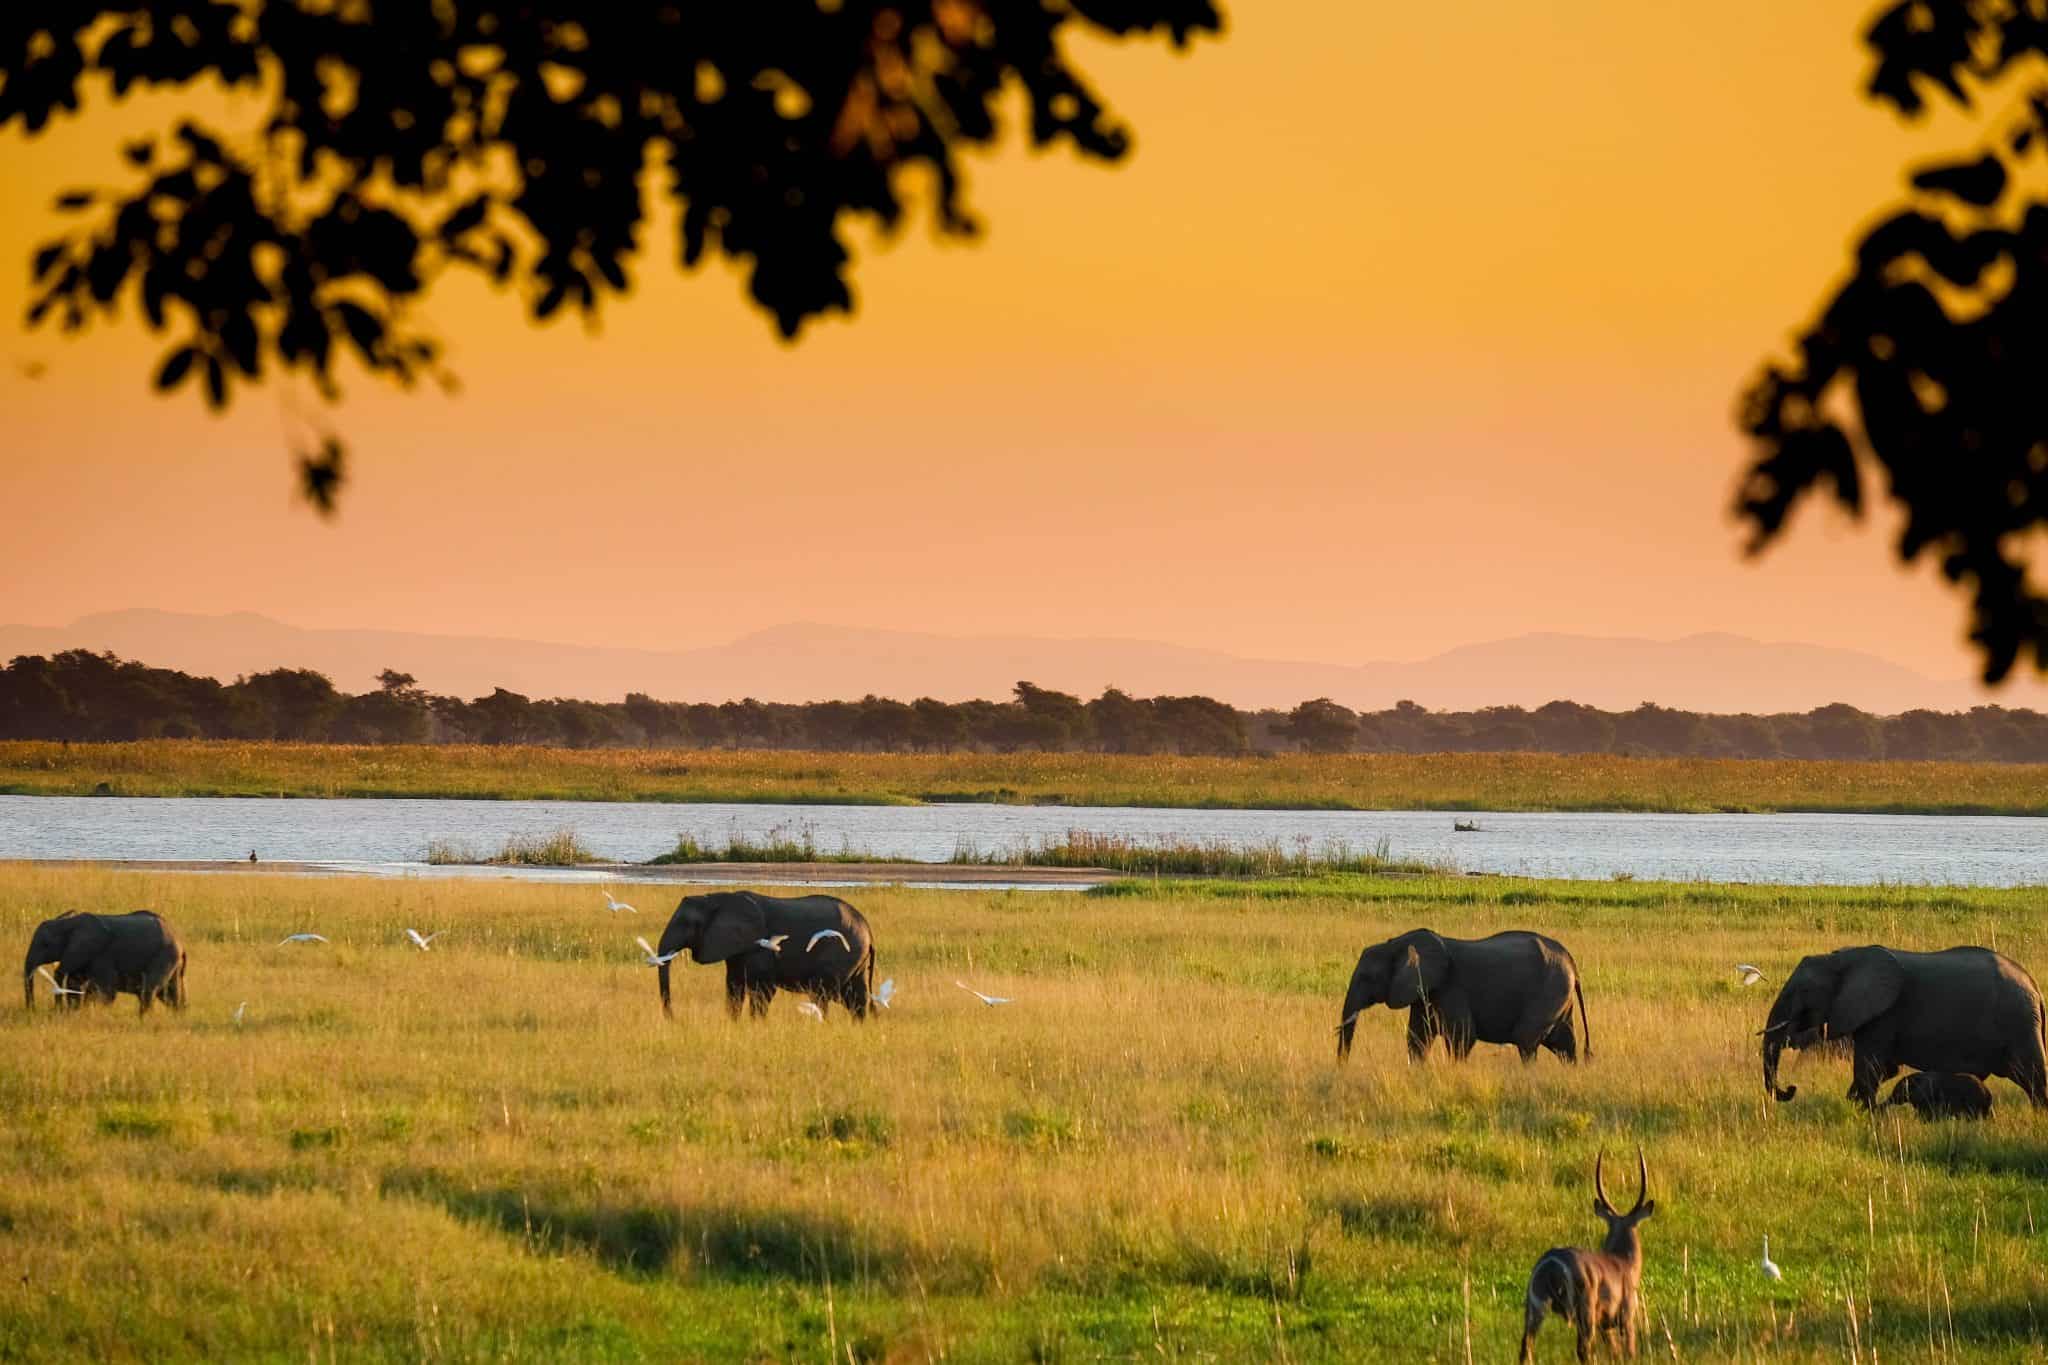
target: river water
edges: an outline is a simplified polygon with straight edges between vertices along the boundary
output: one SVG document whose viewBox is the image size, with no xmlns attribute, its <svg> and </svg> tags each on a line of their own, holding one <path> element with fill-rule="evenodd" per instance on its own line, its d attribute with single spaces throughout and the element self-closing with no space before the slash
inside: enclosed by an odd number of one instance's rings
<svg viewBox="0 0 2048 1365">
<path fill-rule="evenodd" d="M 1816 884 L 2048 885 L 2048 820 L 2008 817 L 1799 814 L 1727 815 L 1568 813 L 1329 812 L 1064 807 L 958 804 L 892 807 L 358 799 L 79 798 L 0 796 L 0 859 L 240 860 L 255 850 L 261 859 L 387 867 L 418 865 L 432 839 L 489 852 L 514 835 L 542 835 L 566 828 L 597 853 L 618 861 L 641 861 L 672 847 L 681 833 L 713 846 L 735 837 L 808 836 L 821 853 L 852 851 L 903 861 L 942 862 L 964 847 L 995 853 L 1081 830 L 1142 840 L 1166 838 L 1369 851 L 1383 844 L 1394 857 L 1428 860 L 1466 871 L 1583 879 L 1632 878 Z M 1454 832 L 1454 820 L 1476 822 L 1477 832 Z"/>
</svg>

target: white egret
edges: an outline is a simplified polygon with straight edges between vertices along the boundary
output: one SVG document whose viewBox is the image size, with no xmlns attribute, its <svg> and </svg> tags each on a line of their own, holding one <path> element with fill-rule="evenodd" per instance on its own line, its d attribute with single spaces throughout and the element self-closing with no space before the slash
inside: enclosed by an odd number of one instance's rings
<svg viewBox="0 0 2048 1365">
<path fill-rule="evenodd" d="M 810 938 L 806 946 L 806 953 L 814 950 L 820 940 L 829 937 L 836 938 L 851 952 L 851 946 L 844 934 L 837 930 L 825 929 L 814 933 Z"/>
<path fill-rule="evenodd" d="M 440 931 L 423 937 L 416 929 L 407 928 L 405 932 L 410 941 L 422 951 L 428 951 L 432 941 L 447 931 Z"/>
<path fill-rule="evenodd" d="M 679 955 L 682 950 L 679 949 L 666 954 L 657 954 L 655 950 L 644 938 L 636 936 L 636 942 L 642 949 L 645 954 L 645 965 L 652 967 L 659 967 L 665 965 Z"/>
<path fill-rule="evenodd" d="M 786 934 L 780 934 L 755 940 L 757 946 L 767 949 L 772 953 L 779 954 L 781 950 L 781 945 L 790 936 Z"/>
<path fill-rule="evenodd" d="M 996 997 L 984 994 L 960 981 L 956 980 L 956 986 L 975 996 L 986 1006 L 993 1007 L 1003 1004 L 1012 1002 L 1012 998 L 1004 997 Z"/>
<path fill-rule="evenodd" d="M 616 901 L 607 890 L 603 894 L 610 912 L 615 914 L 622 911 L 637 913 L 636 908 L 629 904 Z"/>
<path fill-rule="evenodd" d="M 308 942 L 329 943 L 326 938 L 316 933 L 301 933 L 291 934 L 280 940 L 278 946 L 295 942 Z"/>
<path fill-rule="evenodd" d="M 1763 973 L 1756 967 L 1750 964 L 1742 963 L 1735 966 L 1741 985 L 1746 986 L 1754 985 L 1763 979 Z"/>
<path fill-rule="evenodd" d="M 83 996 L 87 993 L 82 989 L 67 988 L 59 983 L 46 965 L 38 969 L 38 973 L 48 982 L 54 994 L 59 997 L 68 996 Z"/>
<path fill-rule="evenodd" d="M 1779 1266 L 1770 1259 L 1767 1234 L 1763 1238 L 1763 1253 L 1761 1263 L 1761 1270 L 1765 1277 L 1773 1282 L 1782 1280 L 1782 1272 Z"/>
<path fill-rule="evenodd" d="M 797 1007 L 798 1013 L 803 1016 L 821 1022 L 825 1017 L 822 1009 L 815 1003 L 809 1001 L 799 1002 Z"/>
<path fill-rule="evenodd" d="M 245 1000 L 238 1005 L 232 1016 L 233 1023 L 239 1027 L 243 1024 L 247 1001 Z"/>
<path fill-rule="evenodd" d="M 875 1003 L 884 1008 L 891 1008 L 895 987 L 894 978 L 888 978 L 881 983 L 874 996 Z"/>
</svg>

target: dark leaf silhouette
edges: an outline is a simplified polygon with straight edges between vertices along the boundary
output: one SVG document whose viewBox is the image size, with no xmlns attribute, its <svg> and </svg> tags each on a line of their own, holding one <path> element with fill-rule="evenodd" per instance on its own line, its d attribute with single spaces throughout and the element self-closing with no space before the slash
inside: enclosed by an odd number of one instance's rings
<svg viewBox="0 0 2048 1365">
<path fill-rule="evenodd" d="M 173 351 L 162 364 L 155 379 L 155 386 L 160 390 L 168 390 L 176 386 L 190 371 L 194 363 L 200 357 L 197 349 L 191 346 L 184 346 Z"/>
<path fill-rule="evenodd" d="M 1987 681 L 1998 682 L 2030 653 L 2037 669 L 2048 670 L 2048 593 L 2035 558 L 2048 524 L 2048 405 L 2041 398 L 2048 361 L 2048 201 L 2013 195 L 2022 158 L 2048 133 L 2048 96 L 2030 92 L 2015 123 L 1996 123 L 1983 142 L 1996 149 L 1922 168 L 1910 177 L 1911 187 L 1939 198 L 1883 217 L 1855 247 L 1854 270 L 1799 340 L 1796 360 L 1768 365 L 1745 397 L 1740 423 L 1756 448 L 1736 503 L 1758 551 L 1783 532 L 1796 505 L 1817 491 L 1854 513 L 1863 506 L 1865 482 L 1882 488 L 1905 515 L 1897 550 L 1903 561 L 1927 555 L 1970 595 L 1971 631 Z M 1869 87 L 1874 97 L 1909 115 L 1921 111 L 1928 90 L 1968 108 L 1974 91 L 1997 86 L 2017 64 L 2048 61 L 2048 27 L 2029 6 L 1974 3 L 1970 0 L 1911 0 L 1883 8 L 1866 33 L 1877 62 Z"/>
<path fill-rule="evenodd" d="M 1911 182 L 1915 188 L 1949 194 L 1965 203 L 1988 208 L 2002 195 L 2007 182 L 2006 166 L 1995 156 L 1988 154 L 1976 160 L 1962 163 L 1946 163 L 1926 168 L 1913 174 Z"/>
<path fill-rule="evenodd" d="M 330 437 L 323 441 L 318 453 L 300 456 L 300 471 L 304 495 L 322 515 L 331 516 L 336 509 L 339 492 L 344 480 L 345 451 L 337 440 Z"/>
<path fill-rule="evenodd" d="M 65 5 L 0 4 L 0 127 L 38 131 L 103 77 L 114 91 L 218 81 L 261 103 L 254 134 L 187 121 L 121 147 L 130 185 L 62 195 L 58 208 L 88 213 L 30 308 L 30 321 L 111 316 L 133 288 L 151 328 L 187 331 L 205 358 L 208 398 L 226 402 L 225 358 L 246 376 L 260 372 L 264 352 L 334 394 L 335 334 L 370 369 L 406 384 L 424 374 L 448 384 L 434 345 L 416 333 L 409 306 L 443 269 L 469 268 L 516 289 L 537 320 L 572 305 L 588 316 L 629 287 L 652 192 L 672 196 L 682 219 L 681 262 L 722 255 L 744 267 L 747 291 L 787 337 L 821 314 L 854 308 L 845 231 L 853 219 L 895 229 L 905 216 L 904 178 L 921 170 L 938 189 L 931 209 L 942 231 L 971 233 L 958 159 L 996 136 L 995 108 L 1006 90 L 1021 90 L 1031 139 L 1107 160 L 1123 155 L 1130 139 L 1066 54 L 1066 34 L 1163 34 L 1177 45 L 1222 26 L 1214 0 L 859 0 L 615 6 L 577 3 L 323 4 L 262 0 L 83 1 Z M 650 156 L 664 174 L 642 180 Z"/>
</svg>

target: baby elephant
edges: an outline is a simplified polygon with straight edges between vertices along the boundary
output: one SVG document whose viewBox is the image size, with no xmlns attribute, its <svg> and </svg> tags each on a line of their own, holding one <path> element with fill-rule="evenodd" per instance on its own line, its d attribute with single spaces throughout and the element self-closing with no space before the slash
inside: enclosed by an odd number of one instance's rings
<svg viewBox="0 0 2048 1365">
<path fill-rule="evenodd" d="M 1886 1102 L 1888 1106 L 1909 1104 L 1924 1121 L 1946 1118 L 1984 1119 L 1992 1115 L 1993 1097 L 1982 1079 L 1965 1074 L 1941 1072 L 1916 1072 L 1905 1077 L 1897 1084 Z"/>
</svg>

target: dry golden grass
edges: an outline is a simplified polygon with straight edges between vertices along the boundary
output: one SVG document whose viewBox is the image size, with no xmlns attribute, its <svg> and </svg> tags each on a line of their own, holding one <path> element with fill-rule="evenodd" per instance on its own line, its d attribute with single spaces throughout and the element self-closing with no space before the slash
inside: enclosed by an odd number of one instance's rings
<svg viewBox="0 0 2048 1365">
<path fill-rule="evenodd" d="M 1507 1360 L 1518 1334 L 1522 1276 L 1545 1247 L 1591 1238 L 1590 1160 L 1644 1143 L 1661 1212 L 1645 1226 L 1651 1349 L 1701 1360 L 1906 1359 L 2008 1360 L 2041 1355 L 2048 1290 L 2037 1234 L 2046 1122 L 1999 1081 L 2000 1116 L 1979 1130 L 1860 1117 L 1847 1107 L 1842 1063 L 1792 1062 L 1800 1100 L 1767 1108 L 1751 1039 L 1770 992 L 1736 988 L 1729 964 L 1750 959 L 1778 978 L 1802 952 L 1852 941 L 1993 943 L 2024 961 L 2045 962 L 2041 891 L 1973 893 L 1347 879 L 1123 894 L 856 891 L 899 1004 L 866 1025 L 805 1022 L 784 998 L 761 1024 L 725 1021 L 719 970 L 679 964 L 677 1019 L 663 1022 L 632 935 L 656 936 L 665 913 L 611 917 L 576 892 L 524 883 L 134 874 L 0 865 L 0 936 L 16 944 L 56 909 L 160 909 L 189 941 L 188 1012 L 7 1010 L 0 1024 L 0 1090 L 10 1139 L 0 1150 L 0 1358 L 1067 1360 L 1125 1358 L 1465 1360 Z M 1421 922 L 1466 935 L 1525 925 L 1561 935 L 1584 968 L 1595 1060 L 1577 1070 L 1484 1047 L 1466 1067 L 1405 1065 L 1397 1015 L 1369 1014 L 1348 1067 L 1332 1060 L 1339 994 L 1360 946 Z M 1765 1231 L 1787 1280 L 1767 1286 L 1754 1267 Z M 989 1010 L 952 984 L 956 978 L 1016 1002 Z M 1551 1324 L 1539 1358 L 1568 1359 L 1568 1333 Z M 402 942 L 405 927 L 446 934 L 424 955 Z M 274 946 L 286 933 L 313 928 L 333 944 Z"/>
<path fill-rule="evenodd" d="M 2048 765 L 1624 758 L 1613 755 L 1481 754 L 1429 755 L 1282 755 L 1221 759 L 1087 754 L 937 755 L 816 753 L 795 751 L 568 750 L 463 746 L 356 746 L 187 741 L 86 745 L 0 741 L 0 793 L 83 796 L 101 788 L 119 795 L 423 796 L 703 802 L 893 803 L 952 800 L 1091 805 L 1313 809 L 1784 811 L 2048 814 Z"/>
</svg>

